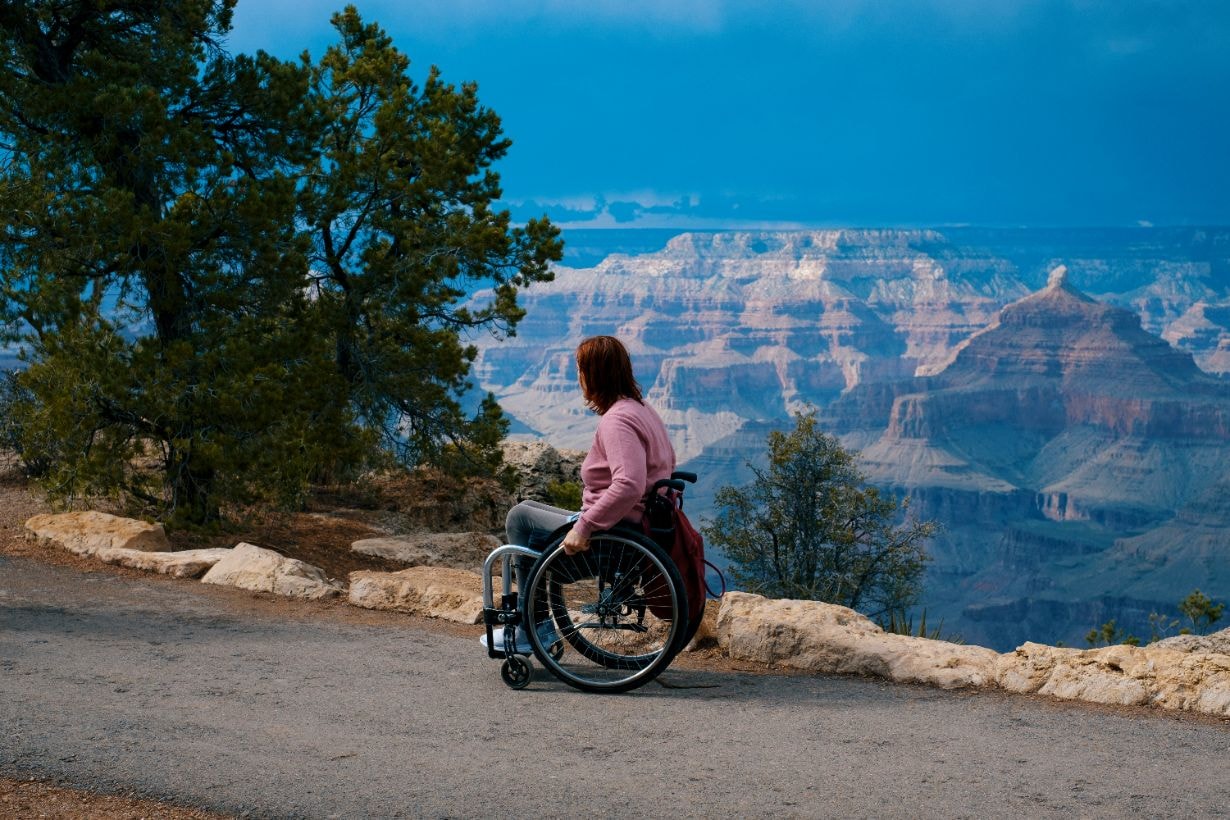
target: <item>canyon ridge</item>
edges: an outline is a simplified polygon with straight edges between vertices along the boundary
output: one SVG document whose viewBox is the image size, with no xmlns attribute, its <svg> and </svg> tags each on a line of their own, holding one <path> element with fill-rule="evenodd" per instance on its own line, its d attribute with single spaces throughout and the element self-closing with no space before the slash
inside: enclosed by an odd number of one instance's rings
<svg viewBox="0 0 1230 820">
<path fill-rule="evenodd" d="M 860 452 L 870 480 L 911 499 L 911 514 L 940 521 L 922 604 L 929 622 L 972 642 L 1004 649 L 1027 640 L 1081 644 L 1085 632 L 1111 618 L 1147 640 L 1150 612 L 1169 612 L 1195 586 L 1219 600 L 1230 598 L 1230 461 L 1230 229 L 962 230 L 837 230 L 794 232 L 577 232 L 554 281 L 523 293 L 527 316 L 509 340 L 479 339 L 475 375 L 514 419 L 514 432 L 571 448 L 587 448 L 596 420 L 580 403 L 570 355 L 582 337 L 607 332 L 626 340 L 647 395 L 672 433 L 681 465 L 703 476 L 689 504 L 693 517 L 707 517 L 717 487 L 749 481 L 748 463 L 763 460 L 767 431 L 789 427 L 791 411 L 817 406 L 829 430 Z"/>
</svg>

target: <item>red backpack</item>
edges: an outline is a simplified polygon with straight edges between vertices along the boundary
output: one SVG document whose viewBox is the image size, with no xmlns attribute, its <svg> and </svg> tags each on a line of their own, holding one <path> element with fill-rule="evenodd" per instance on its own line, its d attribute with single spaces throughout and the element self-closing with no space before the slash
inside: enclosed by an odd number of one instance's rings
<svg viewBox="0 0 1230 820">
<path fill-rule="evenodd" d="M 703 538 L 690 522 L 682 508 L 683 480 L 696 481 L 694 473 L 675 472 L 670 479 L 658 480 L 647 497 L 642 524 L 645 533 L 664 549 L 677 566 L 683 581 L 688 604 L 688 622 L 693 625 L 703 616 L 707 594 L 711 594 L 706 581 L 706 567 L 718 568 L 705 560 Z M 649 609 L 656 617 L 667 618 L 671 616 L 670 606 L 659 604 L 649 604 Z M 653 599 L 657 597 L 651 588 L 647 597 Z"/>
</svg>

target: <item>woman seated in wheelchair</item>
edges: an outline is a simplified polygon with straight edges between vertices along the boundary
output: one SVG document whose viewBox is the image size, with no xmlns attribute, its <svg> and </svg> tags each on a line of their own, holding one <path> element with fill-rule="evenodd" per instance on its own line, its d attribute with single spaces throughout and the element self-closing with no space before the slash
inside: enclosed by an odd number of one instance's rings
<svg viewBox="0 0 1230 820">
<path fill-rule="evenodd" d="M 579 513 L 530 500 L 515 505 L 506 517 L 507 542 L 542 550 L 548 535 L 569 522 L 574 522 L 561 544 L 569 556 L 589 550 L 591 534 L 623 524 L 640 531 L 645 499 L 657 480 L 670 478 L 675 466 L 675 454 L 663 421 L 643 399 L 642 391 L 634 376 L 631 361 L 625 346 L 613 336 L 596 336 L 583 340 L 576 350 L 577 375 L 585 404 L 600 416 L 592 444 L 580 470 L 583 485 L 582 508 Z M 520 589 L 532 562 L 522 558 L 516 567 Z M 517 651 L 530 652 L 529 639 L 522 629 L 516 636 Z M 499 647 L 502 635 L 493 636 Z"/>
</svg>

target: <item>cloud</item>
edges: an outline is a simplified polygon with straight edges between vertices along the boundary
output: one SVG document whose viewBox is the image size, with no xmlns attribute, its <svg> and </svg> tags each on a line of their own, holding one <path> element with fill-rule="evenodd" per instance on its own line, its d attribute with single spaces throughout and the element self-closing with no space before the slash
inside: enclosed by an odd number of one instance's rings
<svg viewBox="0 0 1230 820">
<path fill-rule="evenodd" d="M 546 215 L 558 227 L 569 229 L 596 228 L 764 229 L 769 230 L 801 229 L 814 226 L 784 216 L 792 204 L 780 197 L 762 198 L 750 203 L 731 197 L 701 197 L 695 194 L 667 194 L 642 190 L 634 195 L 626 193 L 609 193 L 605 195 L 581 195 L 556 199 L 534 199 L 503 203 L 518 222 Z"/>
</svg>

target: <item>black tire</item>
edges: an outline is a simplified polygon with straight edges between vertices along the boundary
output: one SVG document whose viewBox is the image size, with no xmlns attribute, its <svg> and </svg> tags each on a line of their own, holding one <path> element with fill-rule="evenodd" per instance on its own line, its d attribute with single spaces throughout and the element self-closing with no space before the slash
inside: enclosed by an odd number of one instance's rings
<svg viewBox="0 0 1230 820">
<path fill-rule="evenodd" d="M 527 659 L 517 655 L 510 655 L 503 663 L 501 667 L 501 677 L 510 688 L 517 689 L 522 689 L 529 685 L 532 678 L 532 667 Z"/>
<path fill-rule="evenodd" d="M 589 550 L 567 557 L 561 545 L 567 527 L 557 531 L 529 573 L 523 603 L 526 628 L 534 653 L 549 671 L 564 682 L 583 691 L 615 693 L 627 691 L 647 683 L 667 667 L 681 648 L 688 633 L 687 604 L 682 579 L 670 557 L 656 544 L 636 531 L 620 528 L 591 535 Z M 556 655 L 551 650 L 562 641 L 564 652 Z"/>
</svg>

